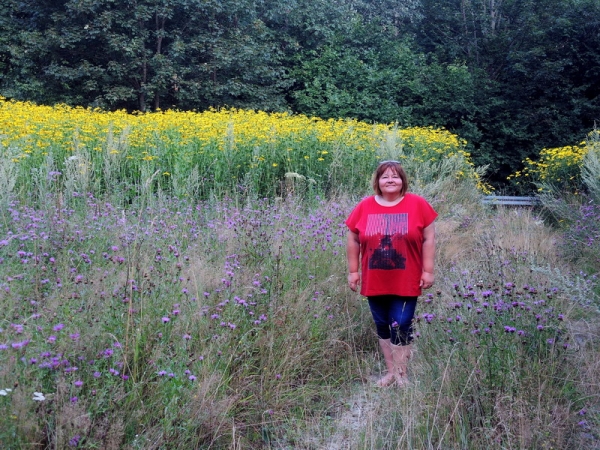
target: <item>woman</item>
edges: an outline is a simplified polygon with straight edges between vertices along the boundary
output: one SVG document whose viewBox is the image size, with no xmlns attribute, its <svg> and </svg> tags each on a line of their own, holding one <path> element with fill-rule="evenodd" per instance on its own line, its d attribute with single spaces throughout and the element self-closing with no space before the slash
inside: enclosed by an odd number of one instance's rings
<svg viewBox="0 0 600 450">
<path fill-rule="evenodd" d="M 360 293 L 367 298 L 376 327 L 380 345 L 388 372 L 377 382 L 377 386 L 404 385 L 407 381 L 407 365 L 411 350 L 412 324 L 418 297 L 423 289 L 430 288 L 434 282 L 435 230 L 434 223 L 437 213 L 426 200 L 419 196 L 407 192 L 408 182 L 406 174 L 398 161 L 382 161 L 374 172 L 372 182 L 375 195 L 363 199 L 350 214 L 346 221 L 349 230 L 347 237 L 348 284 L 354 292 L 360 284 Z"/>
</svg>

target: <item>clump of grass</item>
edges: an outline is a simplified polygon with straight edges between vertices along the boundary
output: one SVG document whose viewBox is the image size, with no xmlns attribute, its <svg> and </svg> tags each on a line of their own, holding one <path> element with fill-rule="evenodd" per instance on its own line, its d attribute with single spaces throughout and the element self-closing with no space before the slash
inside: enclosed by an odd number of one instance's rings
<svg viewBox="0 0 600 450">
<path fill-rule="evenodd" d="M 540 196 L 547 216 L 552 220 L 554 225 L 563 231 L 563 240 L 560 250 L 563 257 L 567 260 L 579 265 L 584 273 L 591 275 L 597 275 L 600 271 L 600 260 L 598 256 L 600 251 L 600 229 L 598 225 L 600 216 L 600 146 L 598 130 L 594 130 L 586 144 L 585 151 L 580 164 L 580 177 L 582 181 L 579 191 L 573 194 L 563 192 L 557 184 L 552 182 L 541 183 L 540 186 L 543 192 Z"/>
<path fill-rule="evenodd" d="M 424 307 L 424 312 L 420 316 L 420 332 L 425 341 L 421 354 L 423 363 L 431 381 L 429 388 L 437 400 L 428 413 L 433 416 L 430 429 L 432 442 L 443 443 L 449 434 L 455 434 L 450 442 L 468 434 L 474 440 L 486 440 L 491 433 L 497 436 L 498 442 L 511 442 L 525 448 L 536 447 L 548 437 L 546 433 L 552 429 L 552 440 L 564 435 L 566 422 L 561 421 L 562 430 L 546 413 L 547 407 L 559 407 L 569 412 L 569 403 L 576 399 L 563 395 L 575 391 L 572 382 L 576 368 L 569 366 L 567 352 L 572 347 L 562 322 L 565 318 L 552 299 L 558 292 L 552 288 L 542 290 L 528 285 L 517 288 L 513 283 L 492 282 L 488 275 L 485 283 L 475 281 L 482 276 L 478 273 L 474 279 L 467 279 L 456 285 L 452 300 L 435 308 Z M 522 435 L 511 430 L 527 428 Z M 540 396 L 544 397 L 544 406 L 540 405 Z M 518 405 L 516 412 L 510 404 Z M 552 397 L 547 392 L 556 392 Z M 448 363 L 442 366 L 440 360 Z"/>
</svg>

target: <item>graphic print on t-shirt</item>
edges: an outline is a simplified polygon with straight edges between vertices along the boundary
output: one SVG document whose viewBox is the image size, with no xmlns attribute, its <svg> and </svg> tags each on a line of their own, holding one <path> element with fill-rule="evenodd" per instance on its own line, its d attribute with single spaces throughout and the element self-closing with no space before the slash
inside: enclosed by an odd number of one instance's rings
<svg viewBox="0 0 600 450">
<path fill-rule="evenodd" d="M 369 242 L 375 242 L 378 236 L 379 238 L 378 247 L 369 249 L 371 253 L 368 259 L 368 264 L 370 269 L 380 269 L 384 270 L 405 269 L 406 258 L 398 248 L 398 244 L 403 241 L 403 237 L 408 231 L 408 213 L 399 213 L 397 214 L 371 214 L 368 216 L 365 236 L 370 237 Z"/>
</svg>

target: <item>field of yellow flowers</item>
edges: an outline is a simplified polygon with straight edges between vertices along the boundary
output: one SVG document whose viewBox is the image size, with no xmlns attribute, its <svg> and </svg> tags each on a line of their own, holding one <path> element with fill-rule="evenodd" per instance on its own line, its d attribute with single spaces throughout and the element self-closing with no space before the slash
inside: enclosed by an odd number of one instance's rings
<svg viewBox="0 0 600 450">
<path fill-rule="evenodd" d="M 31 193 L 33 176 L 63 186 L 71 186 L 72 191 L 100 193 L 118 188 L 129 189 L 133 186 L 159 188 L 179 196 L 193 195 L 205 198 L 214 192 L 229 193 L 242 190 L 268 196 L 281 194 L 286 178 L 292 177 L 321 192 L 331 192 L 343 187 L 345 192 L 362 192 L 377 161 L 383 159 L 409 159 L 414 162 L 437 161 L 455 156 L 463 161 L 463 168 L 456 176 L 477 177 L 463 140 L 446 130 L 431 127 L 398 129 L 391 124 L 370 124 L 354 120 L 326 120 L 294 114 L 228 109 L 198 112 L 168 111 L 132 114 L 122 111 L 108 112 L 97 109 L 70 107 L 63 105 L 43 106 L 0 98 L 0 156 L 17 181 L 14 188 L 20 195 Z"/>
<path fill-rule="evenodd" d="M 587 138 L 579 144 L 553 148 L 543 148 L 540 152 L 537 161 L 527 157 L 523 162 L 523 169 L 512 174 L 508 179 L 520 184 L 525 185 L 530 183 L 537 187 L 539 192 L 543 190 L 542 184 L 551 184 L 574 193 L 582 188 L 581 172 L 586 154 L 591 151 L 600 152 L 600 130 L 595 129 L 588 133 Z"/>
</svg>

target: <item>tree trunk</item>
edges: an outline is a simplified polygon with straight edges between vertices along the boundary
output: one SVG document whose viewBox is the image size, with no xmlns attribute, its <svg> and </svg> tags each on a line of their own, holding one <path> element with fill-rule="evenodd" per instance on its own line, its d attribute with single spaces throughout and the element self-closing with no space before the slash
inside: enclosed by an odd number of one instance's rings
<svg viewBox="0 0 600 450">
<path fill-rule="evenodd" d="M 155 16 L 155 28 L 157 33 L 156 44 L 156 55 L 160 55 L 162 51 L 162 44 L 165 26 L 165 16 L 159 16 L 158 12 Z M 160 107 L 160 99 L 159 86 L 156 86 L 154 96 L 154 111 L 158 110 Z"/>
<path fill-rule="evenodd" d="M 144 48 L 142 48 L 143 53 L 142 58 L 142 73 L 140 86 L 139 101 L 140 111 L 145 113 L 146 109 L 146 97 L 145 90 L 147 82 L 148 72 L 148 67 L 147 56 Z M 138 23 L 139 30 L 143 30 L 144 26 L 143 22 L 140 20 Z"/>
</svg>

